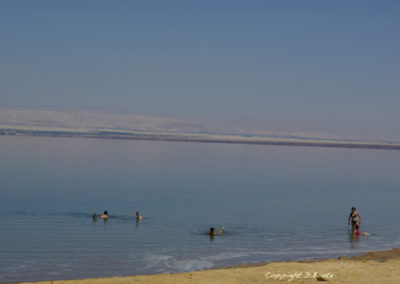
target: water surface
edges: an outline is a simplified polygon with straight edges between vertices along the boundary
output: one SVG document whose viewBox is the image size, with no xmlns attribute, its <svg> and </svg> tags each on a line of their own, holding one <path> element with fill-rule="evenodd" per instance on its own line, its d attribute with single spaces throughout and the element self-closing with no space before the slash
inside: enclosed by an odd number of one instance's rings
<svg viewBox="0 0 400 284">
<path fill-rule="evenodd" d="M 338 256 L 342 254 L 358 254 L 370 250 L 391 248 L 400 244 L 400 228 L 394 224 L 399 220 L 400 180 L 398 173 L 400 151 L 352 149 L 341 149 L 171 142 L 0 136 L 0 206 L 2 213 L 0 220 L 0 282 L 12 281 L 68 279 L 197 270 L 244 263 Z M 361 231 L 371 232 L 373 236 L 351 239 L 347 219 L 351 206 L 356 206 L 363 219 Z M 225 233 L 212 239 L 205 234 L 209 227 L 225 225 Z M 93 211 L 100 213 L 107 209 L 112 217 L 106 222 L 99 220 L 95 222 L 90 218 Z M 138 209 L 145 218 L 139 224 L 133 219 Z"/>
</svg>

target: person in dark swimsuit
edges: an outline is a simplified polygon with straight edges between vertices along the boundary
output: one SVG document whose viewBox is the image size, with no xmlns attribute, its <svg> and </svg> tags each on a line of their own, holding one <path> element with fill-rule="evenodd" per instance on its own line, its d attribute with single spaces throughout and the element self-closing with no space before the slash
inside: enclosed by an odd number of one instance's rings
<svg viewBox="0 0 400 284">
<path fill-rule="evenodd" d="M 348 220 L 348 225 L 350 225 L 350 220 L 352 225 L 352 229 L 354 232 L 356 225 L 362 224 L 361 223 L 361 217 L 359 213 L 357 212 L 355 207 L 352 207 Z"/>
</svg>

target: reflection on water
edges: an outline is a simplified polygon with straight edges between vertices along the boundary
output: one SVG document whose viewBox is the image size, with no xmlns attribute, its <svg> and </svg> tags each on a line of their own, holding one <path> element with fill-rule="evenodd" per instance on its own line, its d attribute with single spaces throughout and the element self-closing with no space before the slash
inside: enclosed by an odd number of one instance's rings
<svg viewBox="0 0 400 284">
<path fill-rule="evenodd" d="M 398 174 L 399 151 L 287 147 L 271 146 L 188 143 L 60 138 L 15 137 L 0 136 L 0 206 L 2 213 L 0 220 L 0 281 L 47 280 L 186 271 L 251 262 L 337 256 L 341 254 L 351 255 L 374 249 L 390 248 L 399 242 L 400 228 L 393 227 L 391 220 L 400 217 L 398 206 L 400 182 Z M 348 210 L 355 205 L 362 214 L 364 231 L 380 234 L 372 237 L 354 238 L 347 226 Z M 207 228 L 215 224 L 222 224 L 227 228 L 222 235 L 206 236 Z M 93 221 L 92 214 L 106 208 L 110 213 L 109 219 Z M 135 215 L 138 208 L 145 213 L 145 219 L 137 223 Z M 109 264 L 104 267 L 104 257 Z"/>
<path fill-rule="evenodd" d="M 349 231 L 348 229 L 349 241 L 352 249 L 356 248 L 358 246 L 360 238 L 359 239 L 359 235 L 356 235 L 354 231 L 350 229 Z"/>
</svg>

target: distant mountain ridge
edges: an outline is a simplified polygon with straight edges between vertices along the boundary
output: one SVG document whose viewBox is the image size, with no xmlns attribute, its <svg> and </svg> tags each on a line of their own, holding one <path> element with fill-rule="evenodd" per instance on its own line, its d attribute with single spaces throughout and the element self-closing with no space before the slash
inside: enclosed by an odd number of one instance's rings
<svg viewBox="0 0 400 284">
<path fill-rule="evenodd" d="M 251 124 L 251 121 L 246 124 L 241 123 L 223 121 L 216 119 L 193 120 L 172 118 L 164 116 L 140 114 L 119 113 L 113 112 L 90 110 L 70 110 L 15 108 L 9 107 L 0 107 L 0 129 L 6 130 L 8 129 L 45 131 L 99 133 L 101 132 L 118 134 L 139 132 L 148 134 L 154 133 L 190 135 L 190 134 L 205 135 L 217 135 L 246 138 L 298 139 L 303 140 L 305 139 L 350 142 L 358 141 L 359 142 L 396 143 L 400 142 L 387 139 L 358 139 L 343 137 L 320 133 L 310 133 L 269 131 L 263 128 L 261 124 L 255 126 Z"/>
</svg>

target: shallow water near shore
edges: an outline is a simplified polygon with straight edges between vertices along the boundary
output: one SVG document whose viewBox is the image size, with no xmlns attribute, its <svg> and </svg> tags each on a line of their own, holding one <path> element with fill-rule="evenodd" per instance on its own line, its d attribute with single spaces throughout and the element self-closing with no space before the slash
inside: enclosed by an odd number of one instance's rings
<svg viewBox="0 0 400 284">
<path fill-rule="evenodd" d="M 69 279 L 188 271 L 255 262 L 333 257 L 343 254 L 352 255 L 372 250 L 391 248 L 400 245 L 400 228 L 394 224 L 399 217 L 400 181 L 398 170 L 400 151 L 351 149 L 341 149 L 175 142 L 0 136 L 0 207 L 2 211 L 0 218 L 0 282 Z M 356 206 L 363 219 L 360 229 L 373 235 L 352 239 L 347 220 L 351 206 Z M 225 225 L 224 234 L 211 239 L 206 233 L 210 226 L 218 227 Z M 92 221 L 92 212 L 101 213 L 107 209 L 111 217 L 106 222 L 102 220 Z M 138 209 L 145 218 L 140 222 L 136 222 L 134 216 Z"/>
</svg>

